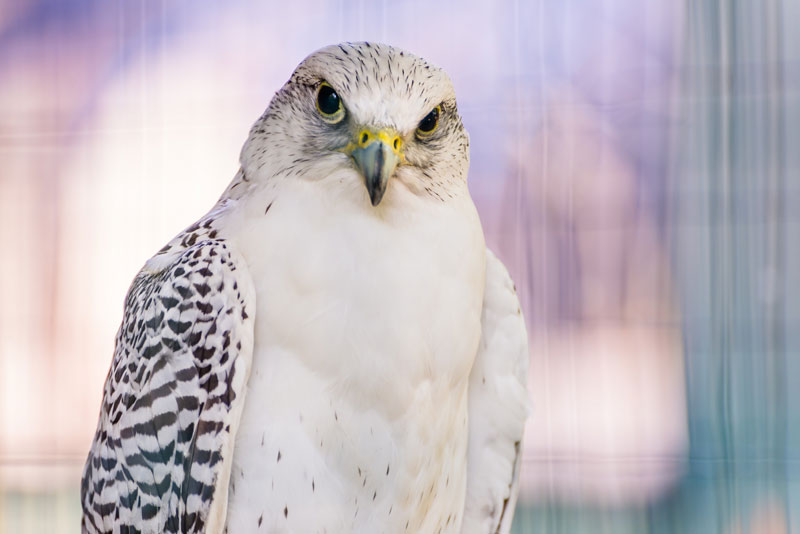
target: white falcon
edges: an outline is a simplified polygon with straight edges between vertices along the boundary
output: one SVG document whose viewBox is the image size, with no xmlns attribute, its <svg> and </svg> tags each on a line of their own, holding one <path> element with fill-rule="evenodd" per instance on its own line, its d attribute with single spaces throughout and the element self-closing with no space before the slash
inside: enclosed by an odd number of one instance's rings
<svg viewBox="0 0 800 534">
<path fill-rule="evenodd" d="M 467 188 L 468 137 L 457 111 L 453 86 L 445 73 L 422 59 L 389 46 L 361 42 L 323 48 L 304 60 L 253 127 L 241 153 L 241 169 L 211 211 L 176 237 L 144 265 L 129 290 L 95 436 L 82 479 L 83 532 L 326 533 L 508 533 L 516 500 L 523 424 L 527 414 L 527 335 L 514 287 L 503 265 L 485 246 L 481 224 Z"/>
</svg>

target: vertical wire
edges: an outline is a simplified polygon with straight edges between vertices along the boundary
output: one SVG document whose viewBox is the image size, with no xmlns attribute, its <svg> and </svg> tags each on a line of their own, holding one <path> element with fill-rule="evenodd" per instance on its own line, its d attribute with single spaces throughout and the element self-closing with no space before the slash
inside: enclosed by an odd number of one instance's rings
<svg viewBox="0 0 800 534">
<path fill-rule="evenodd" d="M 567 460 L 573 462 L 575 478 L 579 485 L 579 492 L 583 490 L 581 447 L 580 438 L 582 434 L 579 430 L 580 422 L 577 398 L 578 394 L 575 342 L 574 332 L 576 327 L 585 330 L 582 319 L 576 314 L 580 313 L 580 307 L 575 304 L 574 283 L 567 282 L 565 286 L 567 308 L 567 353 L 569 364 L 569 381 L 571 389 L 571 402 L 572 430 L 576 442 L 573 449 L 573 458 Z M 562 228 L 566 236 L 566 270 L 568 278 L 575 278 L 577 272 L 585 272 L 579 265 L 581 257 L 576 248 L 574 216 L 574 169 L 575 141 L 576 136 L 574 118 L 575 105 L 571 100 L 575 94 L 570 91 L 570 100 L 565 101 L 559 101 L 559 105 L 566 106 L 564 114 L 568 130 L 566 136 L 568 160 L 566 183 L 567 207 L 566 228 Z M 564 39 L 565 57 L 571 60 L 567 46 L 571 39 Z M 569 17 L 571 10 L 567 9 L 564 16 Z M 578 269 L 574 268 L 574 263 L 578 263 Z M 565 26 L 570 27 L 568 18 Z M 562 285 L 560 280 L 559 289 L 560 294 Z M 559 328 L 563 328 L 563 324 L 559 324 Z"/>
<path fill-rule="evenodd" d="M 730 265 L 733 256 L 731 247 L 732 183 L 730 162 L 732 141 L 731 128 L 732 98 L 736 89 L 734 85 L 732 47 L 730 36 L 734 8 L 727 4 L 727 0 L 718 0 L 717 12 L 718 18 L 718 47 L 719 53 L 718 78 L 719 99 L 718 112 L 719 136 L 719 179 L 718 214 L 708 222 L 713 227 L 718 224 L 717 254 L 711 255 L 717 265 L 711 272 L 719 274 L 719 282 L 713 285 L 716 293 L 715 303 L 719 316 L 719 335 L 720 392 L 721 440 L 723 463 L 723 482 L 724 486 L 723 505 L 719 511 L 723 514 L 721 524 L 725 524 L 727 513 L 736 511 L 737 491 L 735 477 L 735 464 L 730 463 L 735 459 L 732 405 L 732 367 L 728 359 L 733 357 L 731 331 L 733 321 L 731 295 L 732 285 Z"/>
<path fill-rule="evenodd" d="M 547 196 L 548 181 L 547 181 L 549 141 L 549 129 L 548 108 L 546 104 L 546 68 L 544 54 L 546 49 L 544 35 L 545 28 L 544 23 L 544 0 L 540 0 L 538 4 L 538 22 L 539 92 L 541 100 L 541 131 L 542 155 L 540 181 L 543 190 L 538 204 L 543 204 Z M 541 325 L 537 332 L 542 334 L 543 339 L 542 346 L 543 354 L 539 355 L 543 364 L 545 377 L 549 377 L 550 372 L 549 363 L 549 344 L 548 297 L 540 299 L 544 305 L 540 317 Z M 540 288 L 544 292 L 548 275 L 548 262 L 546 256 L 546 238 L 549 230 L 547 226 L 548 220 L 546 210 L 539 208 L 541 232 L 539 258 L 542 272 Z M 552 499 L 554 490 L 552 459 L 548 456 L 542 460 L 546 463 L 547 475 L 547 489 L 548 501 Z M 551 442 L 552 434 L 552 423 L 549 416 L 545 415 L 547 438 L 547 443 Z M 542 380 L 545 388 L 544 398 L 550 400 L 549 379 Z"/>
<path fill-rule="evenodd" d="M 773 290 L 770 312 L 772 316 L 767 334 L 771 344 L 767 352 L 772 354 L 775 394 L 772 406 L 775 410 L 774 453 L 779 463 L 777 485 L 781 488 L 784 504 L 789 500 L 789 467 L 787 441 L 788 436 L 787 391 L 788 384 L 785 337 L 786 310 L 785 306 L 786 276 L 785 267 L 786 255 L 785 227 L 787 223 L 785 207 L 787 195 L 782 193 L 787 190 L 785 162 L 786 125 L 783 110 L 787 110 L 784 81 L 783 16 L 783 4 L 778 0 L 774 4 L 769 23 L 770 33 L 773 37 L 771 53 L 767 56 L 779 58 L 773 74 L 777 94 L 769 99 L 770 107 L 769 113 L 772 130 L 771 145 L 773 151 L 770 155 L 772 183 L 768 193 L 770 207 L 766 213 L 774 213 L 774 230 L 769 241 L 768 255 L 771 259 L 773 280 L 771 286 Z M 791 528 L 789 506 L 784 505 L 784 521 Z"/>
</svg>

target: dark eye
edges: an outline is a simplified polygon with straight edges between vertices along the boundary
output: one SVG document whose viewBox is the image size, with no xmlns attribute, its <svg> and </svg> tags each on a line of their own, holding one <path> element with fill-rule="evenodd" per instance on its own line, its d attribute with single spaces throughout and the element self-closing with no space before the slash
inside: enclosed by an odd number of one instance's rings
<svg viewBox="0 0 800 534">
<path fill-rule="evenodd" d="M 319 112 L 326 121 L 334 123 L 339 122 L 344 116 L 344 110 L 342 106 L 341 100 L 331 85 L 326 82 L 322 82 L 317 90 L 316 106 Z"/>
<path fill-rule="evenodd" d="M 435 131 L 438 125 L 441 106 L 436 106 L 429 114 L 425 116 L 419 124 L 417 130 L 417 134 L 423 137 L 429 135 Z"/>
</svg>

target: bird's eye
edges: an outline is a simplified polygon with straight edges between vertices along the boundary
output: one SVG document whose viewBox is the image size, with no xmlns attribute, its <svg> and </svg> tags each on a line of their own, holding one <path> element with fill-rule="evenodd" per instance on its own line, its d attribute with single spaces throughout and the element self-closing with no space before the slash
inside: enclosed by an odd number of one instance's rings
<svg viewBox="0 0 800 534">
<path fill-rule="evenodd" d="M 438 105 L 427 115 L 419 123 L 417 130 L 417 135 L 420 137 L 425 137 L 431 135 L 436 129 L 438 125 L 440 116 L 441 106 Z"/>
<path fill-rule="evenodd" d="M 332 123 L 339 123 L 344 117 L 344 110 L 340 98 L 331 85 L 326 82 L 322 82 L 317 90 L 316 105 L 318 111 L 325 121 Z"/>
</svg>

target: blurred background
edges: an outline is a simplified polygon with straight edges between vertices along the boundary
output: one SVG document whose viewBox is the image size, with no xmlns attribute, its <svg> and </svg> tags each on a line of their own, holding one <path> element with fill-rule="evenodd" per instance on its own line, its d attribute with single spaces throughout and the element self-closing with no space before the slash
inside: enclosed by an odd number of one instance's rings
<svg viewBox="0 0 800 534">
<path fill-rule="evenodd" d="M 449 71 L 472 142 L 470 186 L 491 246 L 509 267 L 521 295 L 530 333 L 533 414 L 527 429 L 516 533 L 789 533 L 800 529 L 800 220 L 800 0 L 599 0 L 327 2 L 8 0 L 0 3 L 0 534 L 79 531 L 79 477 L 94 428 L 127 286 L 143 263 L 175 234 L 210 208 L 238 168 L 238 153 L 251 125 L 302 58 L 319 47 L 344 40 L 375 40 L 406 48 Z"/>
</svg>

